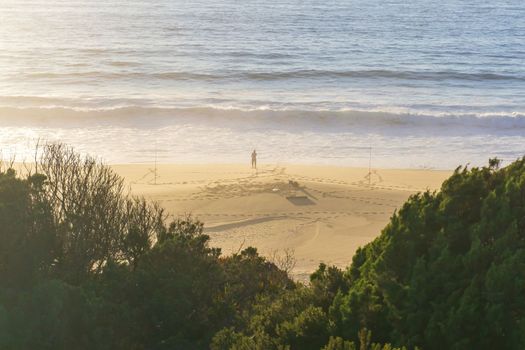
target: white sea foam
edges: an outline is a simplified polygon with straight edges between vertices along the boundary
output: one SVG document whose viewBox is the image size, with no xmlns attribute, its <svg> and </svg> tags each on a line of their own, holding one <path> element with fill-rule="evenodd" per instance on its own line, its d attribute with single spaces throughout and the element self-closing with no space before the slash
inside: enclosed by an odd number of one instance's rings
<svg viewBox="0 0 525 350">
<path fill-rule="evenodd" d="M 524 155 L 525 116 L 433 116 L 362 112 L 278 111 L 259 110 L 255 111 L 225 110 L 205 108 L 171 109 L 128 107 L 107 110 L 35 109 L 0 108 L 0 147 L 5 158 L 16 153 L 19 158 L 30 158 L 37 140 L 66 142 L 76 147 L 79 151 L 97 155 L 112 163 L 151 162 L 156 153 L 161 162 L 195 163 L 206 162 L 245 162 L 251 149 L 257 148 L 261 162 L 327 164 L 346 166 L 367 166 L 369 147 L 373 148 L 373 166 L 378 167 L 403 168 L 434 168 L 451 169 L 461 164 L 483 165 L 491 157 L 498 157 L 508 162 Z"/>
<path fill-rule="evenodd" d="M 476 134 L 490 134 L 501 135 L 525 134 L 525 113 L 516 112 L 480 113 L 460 113 L 456 114 L 446 113 L 423 114 L 419 113 L 395 113 L 388 111 L 373 111 L 351 110 L 338 111 L 308 110 L 274 110 L 266 108 L 247 110 L 228 108 L 195 107 L 191 108 L 168 108 L 133 106 L 94 109 L 83 107 L 72 108 L 51 106 L 47 107 L 30 107 L 24 108 L 0 106 L 0 125 L 7 126 L 11 125 L 26 126 L 37 125 L 69 128 L 81 125 L 98 126 L 121 126 L 143 128 L 154 128 L 189 123 L 226 126 L 234 129 L 249 126 L 262 130 L 285 129 L 292 132 L 298 132 L 308 130 L 325 132 L 362 131 L 380 131 L 390 134 L 400 133 L 404 135 L 414 133 Z"/>
</svg>

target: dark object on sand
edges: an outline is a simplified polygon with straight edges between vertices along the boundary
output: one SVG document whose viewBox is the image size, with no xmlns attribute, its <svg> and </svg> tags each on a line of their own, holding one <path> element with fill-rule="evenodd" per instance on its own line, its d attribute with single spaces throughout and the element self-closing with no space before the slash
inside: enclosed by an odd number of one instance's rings
<svg viewBox="0 0 525 350">
<path fill-rule="evenodd" d="M 316 203 L 315 202 L 311 200 L 308 196 L 304 195 L 297 196 L 293 195 L 295 196 L 288 196 L 285 198 L 293 204 L 298 206 L 309 205 L 313 205 Z"/>
<path fill-rule="evenodd" d="M 293 187 L 297 188 L 299 187 L 299 183 L 298 182 L 293 180 L 289 180 L 289 185 Z"/>
</svg>

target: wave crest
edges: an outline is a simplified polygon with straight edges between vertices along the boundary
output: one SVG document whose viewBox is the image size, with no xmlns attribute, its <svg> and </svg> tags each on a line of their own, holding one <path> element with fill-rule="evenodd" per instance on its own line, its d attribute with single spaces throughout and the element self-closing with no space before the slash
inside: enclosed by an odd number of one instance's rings
<svg viewBox="0 0 525 350">
<path fill-rule="evenodd" d="M 178 71 L 156 72 L 134 72 L 86 71 L 58 73 L 30 73 L 25 76 L 32 79 L 61 79 L 65 80 L 86 79 L 108 80 L 117 79 L 126 79 L 149 80 L 153 79 L 162 80 L 187 81 L 226 81 L 231 80 L 250 81 L 273 81 L 299 79 L 377 79 L 441 81 L 453 80 L 478 82 L 483 81 L 506 81 L 525 82 L 525 76 L 517 75 L 481 72 L 470 73 L 455 71 L 406 71 L 384 70 L 347 70 L 343 71 L 325 70 L 292 70 L 288 71 L 254 72 L 233 71 L 220 74 L 212 73 L 202 73 Z M 111 65 L 131 65 L 134 63 L 122 62 L 115 62 Z"/>
<path fill-rule="evenodd" d="M 525 128 L 525 113 L 446 114 L 434 115 L 424 114 L 394 113 L 387 111 L 360 111 L 356 110 L 336 111 L 274 110 L 267 109 L 248 110 L 205 107 L 197 108 L 168 108 L 133 106 L 99 109 L 77 109 L 64 107 L 32 108 L 0 107 L 0 125 L 33 125 L 73 127 L 81 125 L 86 126 L 109 125 L 148 128 L 162 127 L 179 124 L 203 123 L 232 128 L 247 128 L 277 130 L 283 129 L 342 132 L 395 132 L 400 133 L 423 132 L 427 134 L 439 130 L 440 133 L 488 134 L 495 133 L 523 133 Z"/>
</svg>

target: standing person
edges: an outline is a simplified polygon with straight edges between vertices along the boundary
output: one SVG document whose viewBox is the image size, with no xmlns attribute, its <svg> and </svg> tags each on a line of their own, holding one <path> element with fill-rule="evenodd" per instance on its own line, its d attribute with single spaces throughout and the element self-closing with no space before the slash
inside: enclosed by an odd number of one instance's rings
<svg viewBox="0 0 525 350">
<path fill-rule="evenodd" d="M 257 154 L 255 149 L 254 149 L 251 155 L 251 161 L 252 159 L 251 165 L 252 163 L 252 169 L 257 169 Z"/>
</svg>

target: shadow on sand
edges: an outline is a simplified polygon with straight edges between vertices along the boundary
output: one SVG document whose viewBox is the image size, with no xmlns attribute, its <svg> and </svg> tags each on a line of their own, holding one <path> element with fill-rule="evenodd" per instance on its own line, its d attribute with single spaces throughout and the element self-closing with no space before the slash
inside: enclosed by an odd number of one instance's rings
<svg viewBox="0 0 525 350">
<path fill-rule="evenodd" d="M 286 199 L 296 206 L 315 205 L 315 202 L 311 200 L 308 196 L 290 196 L 286 197 Z"/>
</svg>

